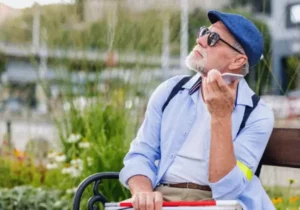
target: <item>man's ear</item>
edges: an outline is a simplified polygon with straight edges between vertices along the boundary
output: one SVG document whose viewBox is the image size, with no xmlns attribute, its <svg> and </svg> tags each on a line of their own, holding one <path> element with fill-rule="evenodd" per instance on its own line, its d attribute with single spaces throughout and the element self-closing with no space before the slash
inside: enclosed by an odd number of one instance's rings
<svg viewBox="0 0 300 210">
<path fill-rule="evenodd" d="M 236 55 L 233 59 L 230 65 L 229 66 L 229 70 L 233 70 L 234 72 L 234 70 L 242 68 L 242 67 L 247 63 L 248 59 L 246 55 L 244 55 L 238 54 L 240 55 Z"/>
</svg>

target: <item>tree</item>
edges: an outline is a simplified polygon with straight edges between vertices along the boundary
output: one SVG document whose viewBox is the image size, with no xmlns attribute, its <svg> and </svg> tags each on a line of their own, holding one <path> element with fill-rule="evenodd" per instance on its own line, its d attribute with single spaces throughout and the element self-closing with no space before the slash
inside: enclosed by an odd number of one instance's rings
<svg viewBox="0 0 300 210">
<path fill-rule="evenodd" d="M 76 7 L 77 13 L 81 22 L 82 21 L 84 20 L 84 6 L 85 0 L 76 0 Z"/>
<path fill-rule="evenodd" d="M 251 6 L 253 12 L 257 12 L 261 13 L 270 14 L 271 12 L 271 0 L 231 0 L 230 5 L 227 6 L 230 8 L 243 7 L 249 5 Z"/>
<path fill-rule="evenodd" d="M 245 6 L 253 1 L 254 0 L 231 0 L 230 5 L 230 7 L 232 7 Z"/>
</svg>

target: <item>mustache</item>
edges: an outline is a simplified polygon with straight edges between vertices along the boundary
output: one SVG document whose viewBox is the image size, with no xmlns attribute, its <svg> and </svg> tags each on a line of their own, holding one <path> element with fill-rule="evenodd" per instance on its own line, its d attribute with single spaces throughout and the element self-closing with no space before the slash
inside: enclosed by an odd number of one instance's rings
<svg viewBox="0 0 300 210">
<path fill-rule="evenodd" d="M 206 56 L 206 50 L 205 50 L 202 48 L 198 46 L 196 46 L 193 48 L 193 52 L 195 50 L 199 52 L 203 57 Z"/>
</svg>

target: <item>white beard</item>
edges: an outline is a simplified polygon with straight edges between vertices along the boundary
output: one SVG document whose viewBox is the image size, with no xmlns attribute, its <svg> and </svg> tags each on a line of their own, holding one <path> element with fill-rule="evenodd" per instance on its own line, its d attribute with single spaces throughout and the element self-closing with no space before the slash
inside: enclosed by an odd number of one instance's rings
<svg viewBox="0 0 300 210">
<path fill-rule="evenodd" d="M 196 52 L 192 51 L 191 51 L 187 57 L 186 56 L 185 63 L 188 69 L 193 70 L 198 73 L 204 74 L 206 73 L 205 68 L 206 63 L 207 59 L 207 55 L 206 51 L 205 51 L 201 49 L 197 49 L 201 54 L 204 57 L 202 58 L 197 57 L 193 54 Z"/>
</svg>

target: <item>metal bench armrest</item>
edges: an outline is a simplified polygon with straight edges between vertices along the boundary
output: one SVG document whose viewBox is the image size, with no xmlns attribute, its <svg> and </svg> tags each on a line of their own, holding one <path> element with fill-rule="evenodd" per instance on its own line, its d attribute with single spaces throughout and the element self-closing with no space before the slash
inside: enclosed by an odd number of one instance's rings
<svg viewBox="0 0 300 210">
<path fill-rule="evenodd" d="M 104 206 L 106 202 L 108 202 L 104 195 L 103 195 L 99 192 L 98 187 L 102 180 L 105 179 L 119 179 L 119 172 L 104 172 L 100 173 L 97 173 L 90 176 L 85 179 L 80 183 L 76 192 L 74 196 L 73 206 L 73 210 L 79 210 L 80 208 L 80 203 L 82 195 L 85 189 L 92 183 L 94 183 L 93 190 L 93 196 L 89 199 L 88 204 L 88 210 L 94 210 L 94 204 L 97 202 L 101 202 Z"/>
</svg>

